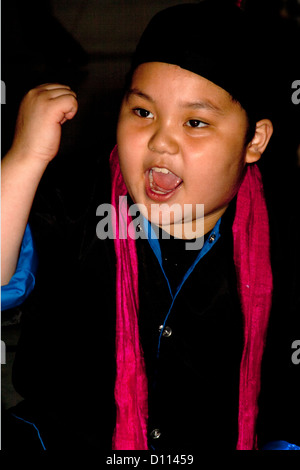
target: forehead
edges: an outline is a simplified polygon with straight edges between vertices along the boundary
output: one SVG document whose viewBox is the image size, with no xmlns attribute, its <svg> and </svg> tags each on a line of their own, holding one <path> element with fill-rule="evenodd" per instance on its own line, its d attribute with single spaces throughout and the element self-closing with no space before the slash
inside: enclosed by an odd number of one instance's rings
<svg viewBox="0 0 300 470">
<path fill-rule="evenodd" d="M 134 89 L 138 94 L 144 95 L 153 101 L 158 100 L 164 101 L 170 99 L 174 100 L 180 104 L 189 104 L 205 102 L 216 110 L 225 111 L 237 104 L 232 99 L 228 92 L 201 76 L 175 65 L 158 62 L 149 62 L 138 66 L 133 75 L 130 88 L 131 93 Z"/>
</svg>

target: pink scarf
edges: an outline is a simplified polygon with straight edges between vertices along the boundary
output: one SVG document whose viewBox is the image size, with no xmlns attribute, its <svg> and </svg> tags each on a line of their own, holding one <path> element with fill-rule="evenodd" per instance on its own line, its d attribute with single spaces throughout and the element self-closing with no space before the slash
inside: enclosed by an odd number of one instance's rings
<svg viewBox="0 0 300 470">
<path fill-rule="evenodd" d="M 260 369 L 272 297 L 272 276 L 269 253 L 269 229 L 267 212 L 260 172 L 256 165 L 249 165 L 238 193 L 235 219 L 233 224 L 234 256 L 238 282 L 238 287 L 244 319 L 244 346 L 240 369 L 238 436 L 237 450 L 252 450 L 256 448 L 256 434 L 255 429 L 258 410 L 257 401 L 260 389 Z M 112 178 L 112 202 L 117 214 L 123 214 L 119 224 L 118 217 L 115 229 L 115 247 L 117 263 L 116 282 L 116 357 L 117 368 L 115 387 L 115 397 L 117 413 L 113 444 L 113 450 L 147 450 L 147 420 L 148 416 L 147 403 L 147 380 L 142 350 L 139 339 L 138 318 L 139 299 L 138 294 L 138 266 L 135 241 L 125 234 L 124 225 L 128 227 L 131 221 L 126 202 L 118 199 L 128 193 L 119 166 L 117 147 L 111 153 L 110 159 Z"/>
<path fill-rule="evenodd" d="M 250 165 L 238 193 L 235 218 L 233 223 L 234 259 L 237 275 L 238 289 L 244 320 L 244 345 L 240 369 L 239 400 L 239 432 L 237 450 L 250 450 L 256 448 L 256 442 L 255 427 L 258 410 L 257 401 L 260 389 L 260 370 L 272 298 L 272 291 L 273 283 L 270 259 L 269 224 L 260 171 L 256 165 Z"/>
</svg>

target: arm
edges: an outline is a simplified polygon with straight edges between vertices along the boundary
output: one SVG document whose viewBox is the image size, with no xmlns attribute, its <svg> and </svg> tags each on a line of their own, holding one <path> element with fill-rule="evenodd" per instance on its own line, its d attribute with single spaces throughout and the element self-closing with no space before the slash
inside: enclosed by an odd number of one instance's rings
<svg viewBox="0 0 300 470">
<path fill-rule="evenodd" d="M 18 116 L 14 140 L 11 148 L 2 161 L 1 208 L 1 285 L 7 285 L 15 271 L 23 236 L 35 194 L 41 178 L 49 163 L 58 152 L 61 135 L 61 127 L 64 122 L 73 118 L 77 111 L 77 102 L 75 93 L 66 86 L 55 84 L 46 84 L 31 90 L 24 98 L 21 104 Z"/>
</svg>

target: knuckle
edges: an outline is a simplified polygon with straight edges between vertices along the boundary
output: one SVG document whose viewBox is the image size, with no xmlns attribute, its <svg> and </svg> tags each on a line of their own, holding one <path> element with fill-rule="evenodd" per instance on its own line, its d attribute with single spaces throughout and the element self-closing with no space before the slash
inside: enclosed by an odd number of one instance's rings
<svg viewBox="0 0 300 470">
<path fill-rule="evenodd" d="M 26 96 L 31 97 L 35 97 L 39 95 L 41 91 L 41 90 L 38 89 L 38 88 L 34 88 L 32 89 L 28 92 Z"/>
</svg>

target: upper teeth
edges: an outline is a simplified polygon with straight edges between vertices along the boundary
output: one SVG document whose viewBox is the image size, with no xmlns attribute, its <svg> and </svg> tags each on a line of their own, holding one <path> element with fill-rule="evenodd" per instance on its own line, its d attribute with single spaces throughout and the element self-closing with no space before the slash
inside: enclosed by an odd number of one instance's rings
<svg viewBox="0 0 300 470">
<path fill-rule="evenodd" d="M 151 168 L 152 172 L 153 170 L 157 172 L 165 173 L 166 174 L 170 173 L 171 172 L 167 169 L 166 168 L 153 167 Z"/>
</svg>

